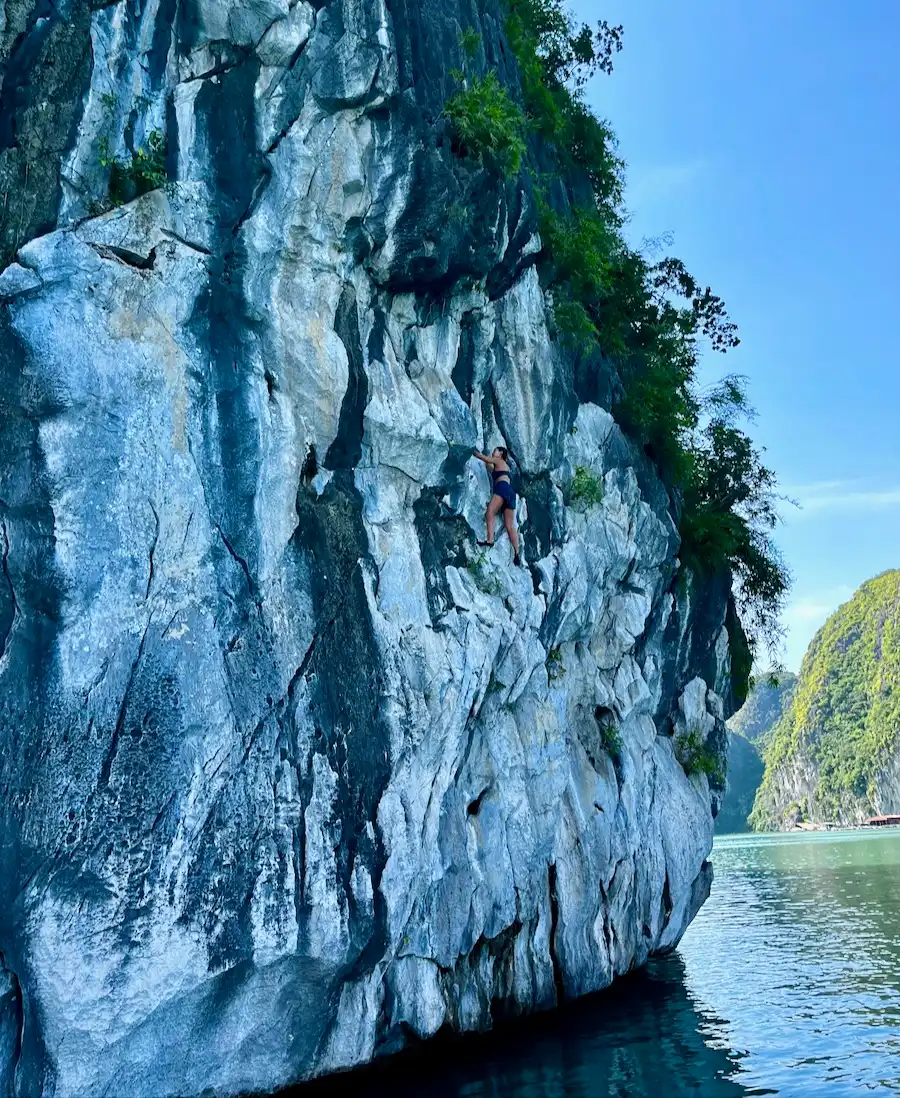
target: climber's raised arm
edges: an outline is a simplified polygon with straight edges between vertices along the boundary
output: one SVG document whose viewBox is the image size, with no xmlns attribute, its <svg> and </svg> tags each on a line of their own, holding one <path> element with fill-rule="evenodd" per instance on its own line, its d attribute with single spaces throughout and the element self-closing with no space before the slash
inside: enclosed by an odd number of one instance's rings
<svg viewBox="0 0 900 1098">
<path fill-rule="evenodd" d="M 476 450 L 473 450 L 473 456 L 487 465 L 493 467 L 495 463 L 495 459 L 491 456 L 482 453 Z"/>
</svg>

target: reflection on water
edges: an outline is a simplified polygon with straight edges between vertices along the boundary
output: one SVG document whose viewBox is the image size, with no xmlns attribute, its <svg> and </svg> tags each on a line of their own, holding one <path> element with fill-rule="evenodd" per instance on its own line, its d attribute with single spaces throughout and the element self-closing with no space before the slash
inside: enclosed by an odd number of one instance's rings
<svg viewBox="0 0 900 1098">
<path fill-rule="evenodd" d="M 417 1056 L 397 1058 L 372 1070 L 296 1090 L 296 1098 L 357 1094 L 372 1098 L 478 1098 L 683 1098 L 728 1098 L 777 1094 L 785 1098 L 848 1098 L 855 1095 L 900 1094 L 900 833 L 853 833 L 792 836 L 724 836 L 716 840 L 714 892 L 675 955 L 624 981 L 610 991 L 559 1013 L 527 1021 L 483 1039 L 429 1045 Z"/>
<path fill-rule="evenodd" d="M 688 932 L 680 950 L 685 962 L 687 988 L 693 998 L 728 1019 L 715 1036 L 724 1046 L 748 1050 L 735 1077 L 748 1085 L 766 1085 L 787 1096 L 842 1096 L 900 1093 L 900 832 L 855 832 L 782 836 L 727 836 L 717 840 L 714 855 L 716 883 L 711 899 Z"/>
<path fill-rule="evenodd" d="M 560 1012 L 522 1022 L 485 1038 L 455 1041 L 365 1072 L 297 1090 L 295 1098 L 313 1098 L 350 1093 L 372 1098 L 456 1098 L 567 1098 L 584 1095 L 593 1098 L 687 1098 L 741 1098 L 751 1092 L 728 1078 L 737 1068 L 736 1057 L 704 1040 L 704 1033 L 723 1023 L 697 1013 L 685 988 L 685 971 L 681 959 L 675 955 L 621 982 L 615 989 Z"/>
</svg>

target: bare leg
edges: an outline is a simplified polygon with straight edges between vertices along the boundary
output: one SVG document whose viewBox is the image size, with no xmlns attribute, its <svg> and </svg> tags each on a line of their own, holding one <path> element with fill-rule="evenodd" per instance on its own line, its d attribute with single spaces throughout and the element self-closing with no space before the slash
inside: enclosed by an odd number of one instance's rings
<svg viewBox="0 0 900 1098">
<path fill-rule="evenodd" d="M 513 548 L 514 554 L 517 561 L 519 557 L 519 538 L 515 523 L 515 511 L 508 507 L 504 512 L 503 517 L 505 527 Z"/>
<path fill-rule="evenodd" d="M 488 506 L 486 513 L 486 540 L 488 545 L 494 545 L 494 538 L 495 520 L 504 502 L 500 496 L 493 496 Z"/>
</svg>

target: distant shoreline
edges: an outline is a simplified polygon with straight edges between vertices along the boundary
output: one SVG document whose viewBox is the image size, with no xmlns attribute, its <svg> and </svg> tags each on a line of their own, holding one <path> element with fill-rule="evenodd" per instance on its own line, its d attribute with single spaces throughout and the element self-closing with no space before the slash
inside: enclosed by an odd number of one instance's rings
<svg viewBox="0 0 900 1098">
<path fill-rule="evenodd" d="M 860 824 L 839 824 L 805 823 L 791 827 L 766 831 L 755 831 L 751 830 L 716 833 L 715 839 L 740 836 L 793 835 L 805 833 L 838 832 L 852 831 L 869 832 L 876 834 L 888 831 L 893 832 L 900 830 L 900 823 L 873 825 L 868 823 Z"/>
</svg>

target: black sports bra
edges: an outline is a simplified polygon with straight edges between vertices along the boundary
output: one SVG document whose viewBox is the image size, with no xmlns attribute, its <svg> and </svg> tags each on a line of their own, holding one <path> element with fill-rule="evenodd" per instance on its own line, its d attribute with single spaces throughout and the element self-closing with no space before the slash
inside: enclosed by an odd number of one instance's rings
<svg viewBox="0 0 900 1098">
<path fill-rule="evenodd" d="M 496 485 L 501 478 L 506 478 L 506 483 L 511 483 L 510 470 L 492 470 L 492 476 L 493 484 Z"/>
</svg>

